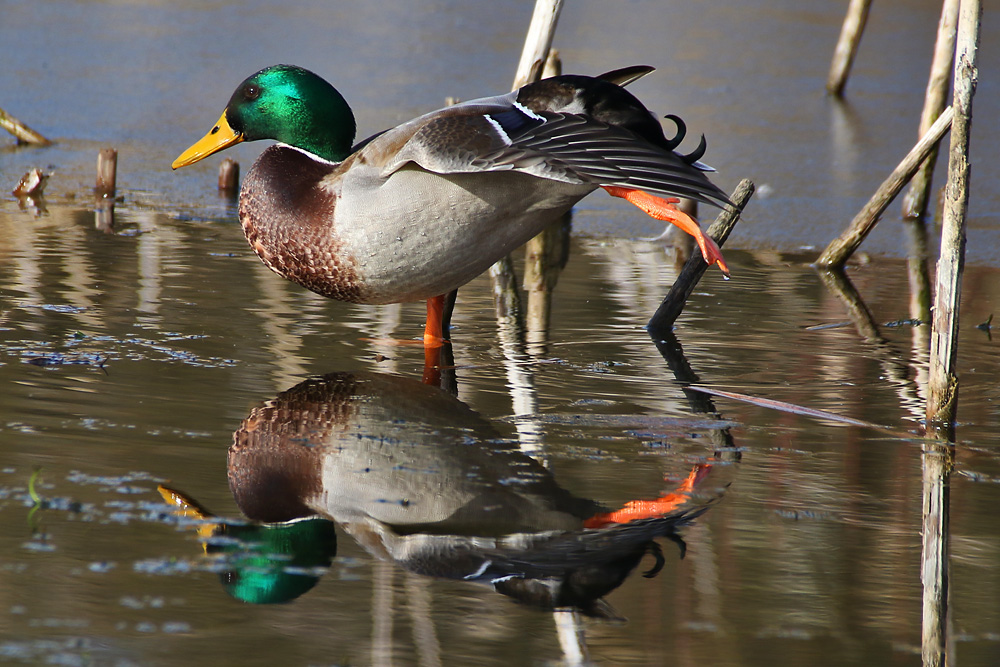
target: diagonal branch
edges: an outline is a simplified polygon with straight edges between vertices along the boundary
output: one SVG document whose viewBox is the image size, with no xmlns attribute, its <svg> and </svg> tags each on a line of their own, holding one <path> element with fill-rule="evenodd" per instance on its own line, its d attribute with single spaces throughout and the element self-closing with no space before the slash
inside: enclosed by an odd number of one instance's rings
<svg viewBox="0 0 1000 667">
<path fill-rule="evenodd" d="M 675 321 L 682 311 L 689 297 L 708 266 L 700 254 L 695 253 L 690 257 L 665 298 L 652 317 L 647 325 L 647 330 L 652 334 L 670 331 Z M 730 198 L 735 206 L 726 206 L 706 233 L 715 240 L 720 247 L 724 244 L 756 188 L 748 178 L 740 182 Z"/>
<path fill-rule="evenodd" d="M 853 219 L 847 230 L 829 244 L 816 262 L 818 266 L 826 268 L 842 267 L 871 231 L 884 211 L 912 177 L 951 126 L 953 111 L 949 105 L 941 114 L 931 127 L 883 183 L 865 206 Z"/>
</svg>

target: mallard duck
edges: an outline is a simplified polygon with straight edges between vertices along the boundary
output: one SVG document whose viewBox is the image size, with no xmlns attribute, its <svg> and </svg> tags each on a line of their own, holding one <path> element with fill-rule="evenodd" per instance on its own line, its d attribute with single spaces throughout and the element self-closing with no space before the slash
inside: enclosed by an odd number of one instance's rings
<svg viewBox="0 0 1000 667">
<path fill-rule="evenodd" d="M 268 139 L 278 142 L 263 151 L 243 181 L 239 201 L 239 217 L 248 242 L 264 263 L 278 274 L 324 296 L 354 303 L 377 304 L 429 300 L 424 343 L 438 346 L 445 336 L 440 319 L 445 297 L 536 234 L 597 187 L 629 201 L 654 218 L 671 222 L 696 238 L 706 263 L 729 273 L 717 244 L 701 231 L 696 221 L 673 206 L 681 196 L 719 207 L 730 203 L 724 192 L 707 179 L 702 158 L 705 142 L 687 156 L 674 152 L 686 132 L 679 118 L 668 116 L 678 127 L 673 139 L 667 139 L 657 118 L 622 86 L 653 70 L 640 65 L 594 77 L 563 75 L 530 84 L 508 94 L 468 101 L 423 115 L 352 146 L 357 128 L 353 113 L 342 95 L 321 77 L 297 66 L 277 65 L 259 71 L 239 84 L 216 125 L 171 164 L 176 170 L 240 142 Z"/>
</svg>

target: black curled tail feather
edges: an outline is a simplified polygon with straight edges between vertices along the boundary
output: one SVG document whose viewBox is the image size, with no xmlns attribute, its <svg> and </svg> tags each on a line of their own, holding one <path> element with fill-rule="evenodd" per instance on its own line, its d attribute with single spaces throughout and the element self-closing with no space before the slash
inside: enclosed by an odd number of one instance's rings
<svg viewBox="0 0 1000 667">
<path fill-rule="evenodd" d="M 639 99 L 621 87 L 650 72 L 652 68 L 644 66 L 636 66 L 602 74 L 598 78 L 578 75 L 561 75 L 522 87 L 517 95 L 517 101 L 535 112 L 581 112 L 609 125 L 625 128 L 649 142 L 671 152 L 675 151 L 687 135 L 687 126 L 679 116 L 670 113 L 664 117 L 676 126 L 674 136 L 668 139 L 661 124 Z M 693 164 L 703 157 L 708 146 L 703 134 L 697 149 L 686 155 L 678 155 L 689 164 Z"/>
<path fill-rule="evenodd" d="M 686 155 L 680 155 L 681 159 L 685 162 L 694 166 L 704 155 L 707 149 L 707 141 L 704 135 L 702 133 L 698 147 Z"/>
<path fill-rule="evenodd" d="M 687 130 L 686 125 L 682 119 L 678 116 L 673 114 L 667 114 L 664 118 L 675 124 L 676 130 L 673 138 L 666 140 L 665 148 L 669 150 L 673 151 L 678 147 L 685 137 Z"/>
<path fill-rule="evenodd" d="M 679 146 L 686 136 L 687 130 L 686 124 L 679 116 L 672 114 L 667 114 L 664 118 L 674 123 L 676 127 L 675 136 L 666 140 L 666 147 L 673 152 Z M 694 150 L 687 154 L 677 154 L 683 161 L 698 168 L 697 164 L 704 155 L 707 149 L 707 140 L 703 133 L 700 138 L 699 144 Z"/>
<path fill-rule="evenodd" d="M 609 153 L 602 154 L 630 174 L 625 179 L 611 179 L 605 172 L 613 165 L 592 166 L 571 159 L 566 162 L 580 175 L 590 181 L 604 185 L 620 185 L 645 189 L 657 194 L 688 197 L 713 205 L 727 205 L 729 198 L 705 177 L 704 172 L 713 170 L 700 162 L 707 150 L 707 141 L 703 134 L 695 149 L 686 154 L 675 152 L 687 135 L 687 126 L 681 118 L 673 114 L 665 116 L 677 127 L 669 140 L 661 123 L 635 96 L 621 87 L 648 73 L 652 68 L 638 66 L 613 71 L 596 78 L 576 75 L 561 75 L 522 87 L 516 95 L 517 103 L 544 117 L 552 114 L 563 123 L 569 123 L 571 116 L 584 116 L 614 129 L 602 136 L 614 142 L 616 134 L 624 130 L 647 144 L 647 148 L 636 147 L 634 160 L 623 159 L 619 161 Z M 657 187 L 655 170 L 650 163 L 650 149 L 664 151 L 673 157 L 664 156 L 660 168 L 669 174 L 673 192 Z M 540 140 L 540 135 L 525 142 L 525 147 Z M 620 155 L 628 142 L 622 141 Z M 561 153 L 551 145 L 544 147 Z M 543 128 L 539 134 L 548 134 Z"/>
</svg>

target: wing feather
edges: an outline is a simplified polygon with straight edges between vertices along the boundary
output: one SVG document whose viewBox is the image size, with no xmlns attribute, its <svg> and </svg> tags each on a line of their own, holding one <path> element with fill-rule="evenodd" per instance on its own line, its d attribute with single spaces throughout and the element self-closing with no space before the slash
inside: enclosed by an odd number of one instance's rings
<svg viewBox="0 0 1000 667">
<path fill-rule="evenodd" d="M 704 175 L 705 165 L 690 163 L 674 152 L 646 141 L 629 130 L 580 113 L 532 111 L 517 103 L 516 93 L 466 102 L 426 115 L 376 138 L 372 143 L 393 142 L 401 146 L 381 169 L 385 177 L 409 162 L 437 174 L 516 170 L 539 177 L 568 183 L 634 187 L 657 195 L 688 197 L 711 205 L 722 206 L 728 203 L 728 197 Z"/>
</svg>

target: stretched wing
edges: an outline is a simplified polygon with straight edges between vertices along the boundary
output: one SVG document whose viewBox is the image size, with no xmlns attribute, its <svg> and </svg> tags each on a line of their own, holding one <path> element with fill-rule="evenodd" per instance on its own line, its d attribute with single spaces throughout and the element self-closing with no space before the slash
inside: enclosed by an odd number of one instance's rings
<svg viewBox="0 0 1000 667">
<path fill-rule="evenodd" d="M 644 137 L 616 122 L 624 113 L 604 96 L 595 108 L 592 99 L 547 104 L 553 110 L 524 92 L 544 93 L 546 89 L 526 88 L 507 95 L 471 101 L 428 114 L 377 137 L 365 149 L 386 156 L 381 170 L 384 177 L 410 162 L 437 174 L 513 170 L 556 181 L 597 186 L 608 185 L 636 188 L 662 196 L 682 196 L 720 207 L 729 202 L 725 194 L 707 179 L 698 161 L 671 151 L 657 124 L 659 140 L 644 127 Z M 614 84 L 587 77 L 562 77 L 539 82 L 551 88 L 553 84 L 580 86 L 580 82 L 611 88 L 628 96 L 641 111 L 629 107 L 627 116 L 638 114 L 644 123 L 653 117 L 636 99 Z M 533 108 L 518 101 L 524 98 Z"/>
</svg>

